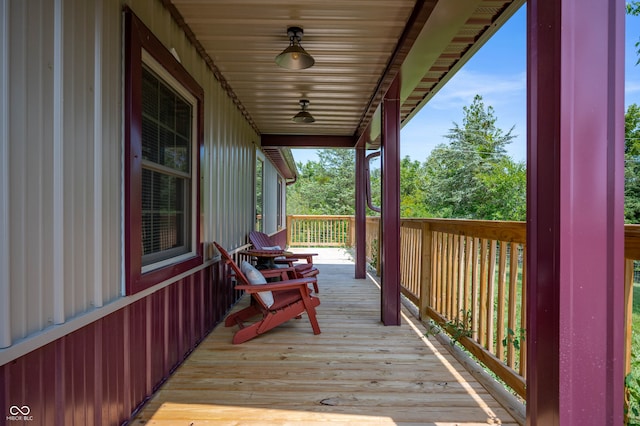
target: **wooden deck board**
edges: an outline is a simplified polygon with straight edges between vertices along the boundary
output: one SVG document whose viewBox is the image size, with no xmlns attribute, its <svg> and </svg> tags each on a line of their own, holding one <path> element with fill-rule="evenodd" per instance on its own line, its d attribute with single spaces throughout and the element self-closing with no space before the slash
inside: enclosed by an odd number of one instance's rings
<svg viewBox="0 0 640 426">
<path fill-rule="evenodd" d="M 322 334 L 313 335 L 308 319 L 292 320 L 260 337 L 240 345 L 231 345 L 231 337 L 237 328 L 220 325 L 209 335 L 139 413 L 131 424 L 168 425 L 311 425 L 317 424 L 386 425 L 461 425 L 492 424 L 517 425 L 515 421 L 436 339 L 424 337 L 424 328 L 405 312 L 402 327 L 384 327 L 380 321 L 380 293 L 372 280 L 353 280 L 353 264 L 320 264 L 320 305 L 317 309 Z"/>
</svg>

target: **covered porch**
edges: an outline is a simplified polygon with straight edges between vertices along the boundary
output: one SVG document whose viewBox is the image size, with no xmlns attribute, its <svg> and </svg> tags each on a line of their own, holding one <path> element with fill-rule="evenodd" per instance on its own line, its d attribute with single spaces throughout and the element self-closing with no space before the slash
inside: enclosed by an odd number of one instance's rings
<svg viewBox="0 0 640 426">
<path fill-rule="evenodd" d="M 205 420 L 207 424 L 339 424 L 492 424 L 515 425 L 518 415 L 523 422 L 523 408 L 514 403 L 508 412 L 451 354 L 447 346 L 431 335 L 427 338 L 425 328 L 405 306 L 401 311 L 402 327 L 385 327 L 380 321 L 380 291 L 374 273 L 363 280 L 353 278 L 353 264 L 344 248 L 312 249 L 320 254 L 314 262 L 321 271 L 319 283 L 321 303 L 317 310 L 322 333 L 314 336 L 306 317 L 288 322 L 262 336 L 240 345 L 230 344 L 235 327 L 225 328 L 222 323 L 203 341 L 133 420 L 131 424 L 197 424 Z M 234 309 L 240 309 L 248 300 L 245 296 Z"/>
<path fill-rule="evenodd" d="M 0 404 L 10 422 L 27 415 L 36 424 L 126 424 L 162 384 L 192 386 L 166 402 L 238 408 L 238 416 L 248 416 L 246 401 L 307 417 L 313 412 L 376 416 L 381 421 L 410 422 L 429 408 L 422 421 L 439 418 L 448 423 L 509 421 L 494 402 L 475 398 L 482 390 L 439 364 L 434 383 L 426 379 L 429 363 L 443 363 L 430 346 L 446 358 L 444 349 L 419 337 L 402 312 L 400 185 L 400 131 L 525 1 L 521 0 L 425 1 L 324 1 L 92 0 L 0 0 L 0 188 Z M 528 425 L 621 424 L 624 416 L 624 286 L 624 122 L 624 1 L 532 0 L 527 2 L 528 194 L 526 234 L 526 392 Z M 330 342 L 327 346 L 300 343 L 312 335 L 304 321 L 239 347 L 228 345 L 230 329 L 208 335 L 239 297 L 212 246 L 214 240 L 233 252 L 244 248 L 250 231 L 285 232 L 286 187 L 297 179 L 290 148 L 352 148 L 356 153 L 355 247 L 364 248 L 366 244 L 366 161 L 369 151 L 381 151 L 382 177 L 381 249 L 382 291 L 348 291 L 358 278 L 365 278 L 366 251 L 358 250 L 355 263 L 337 280 L 329 270 L 321 271 L 321 335 L 312 341 Z M 310 69 L 282 69 L 273 60 L 292 40 L 288 28 L 304 29 L 303 43 L 317 63 Z M 320 388 L 329 363 L 355 364 L 375 356 L 352 380 L 330 378 L 362 393 Z M 289 361 L 273 380 L 260 379 L 251 349 L 270 347 L 260 364 Z M 281 386 L 310 404 L 308 409 L 272 403 Z M 294 360 L 313 348 L 320 349 L 294 377 L 296 386 L 286 381 Z M 210 403 L 201 399 L 209 393 L 196 387 L 201 380 L 211 380 L 222 399 Z M 214 363 L 184 380 L 180 374 L 202 356 Z M 450 388 L 461 388 L 464 402 L 443 401 Z M 293 120 L 308 106 L 316 123 Z M 233 368 L 248 378 L 234 378 L 224 362 L 233 359 Z M 458 422 L 466 407 L 480 417 Z M 156 399 L 147 405 L 158 417 L 163 411 Z M 300 339 L 264 345 L 289 334 Z M 398 366 L 389 382 L 377 377 Z M 406 334 L 412 345 L 406 347 L 394 340 Z M 378 338 L 359 341 L 375 328 Z M 409 368 L 403 351 L 418 363 Z M 456 312 L 453 296 L 445 308 Z M 178 367 L 198 347 L 183 369 Z"/>
</svg>

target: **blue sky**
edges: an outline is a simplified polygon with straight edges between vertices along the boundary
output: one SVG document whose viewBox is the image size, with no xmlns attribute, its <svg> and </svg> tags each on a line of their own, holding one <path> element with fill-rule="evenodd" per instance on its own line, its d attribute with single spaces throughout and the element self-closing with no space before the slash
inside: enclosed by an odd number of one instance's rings
<svg viewBox="0 0 640 426">
<path fill-rule="evenodd" d="M 497 126 L 505 132 L 514 127 L 512 134 L 516 136 L 514 140 L 507 148 L 512 158 L 517 161 L 524 161 L 526 157 L 526 4 L 509 20 L 419 112 L 401 131 L 401 156 L 409 156 L 414 160 L 424 161 L 436 145 L 447 142 L 445 136 L 453 126 L 454 122 L 462 124 L 463 112 L 462 108 L 471 104 L 474 96 L 479 93 L 483 98 L 485 106 L 492 106 L 497 120 Z M 634 44 L 640 39 L 640 17 L 626 16 L 625 107 L 633 103 L 640 104 L 640 65 L 635 65 L 638 58 Z M 295 161 L 318 160 L 314 150 L 293 150 Z"/>
</svg>

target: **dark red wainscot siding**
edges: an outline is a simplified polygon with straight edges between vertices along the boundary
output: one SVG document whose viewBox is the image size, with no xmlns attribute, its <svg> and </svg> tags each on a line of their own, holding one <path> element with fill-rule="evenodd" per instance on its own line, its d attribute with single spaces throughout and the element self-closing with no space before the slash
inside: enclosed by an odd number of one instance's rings
<svg viewBox="0 0 640 426">
<path fill-rule="evenodd" d="M 164 381 L 205 336 L 219 323 L 238 296 L 232 287 L 231 281 L 223 267 L 218 263 L 183 279 L 101 319 L 0 367 L 0 404 L 3 423 L 11 405 L 30 407 L 31 425 L 117 425 L 127 421 L 131 416 Z"/>
</svg>

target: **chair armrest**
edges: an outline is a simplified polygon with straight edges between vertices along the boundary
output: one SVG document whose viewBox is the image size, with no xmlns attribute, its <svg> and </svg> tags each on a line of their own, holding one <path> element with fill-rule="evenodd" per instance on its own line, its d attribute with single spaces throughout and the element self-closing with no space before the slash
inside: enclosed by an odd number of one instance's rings
<svg viewBox="0 0 640 426">
<path fill-rule="evenodd" d="M 235 286 L 235 290 L 243 290 L 249 293 L 256 293 L 266 291 L 279 291 L 295 289 L 302 288 L 308 288 L 308 284 L 313 283 L 317 280 L 314 276 L 309 278 L 300 278 L 272 283 L 265 284 L 261 285 L 239 285 Z"/>
<path fill-rule="evenodd" d="M 291 272 L 295 273 L 295 269 L 292 267 L 287 267 L 287 268 L 265 269 L 260 270 L 261 274 L 266 278 L 280 277 L 285 280 L 288 280 L 288 273 Z"/>
<path fill-rule="evenodd" d="M 313 256 L 317 256 L 319 254 L 315 253 L 296 253 L 286 254 L 285 252 L 285 258 L 288 260 L 306 260 L 307 263 L 313 263 Z"/>
</svg>

